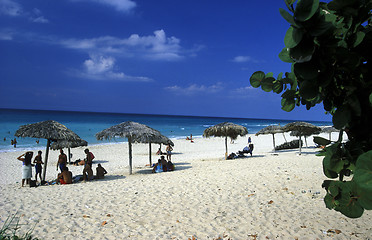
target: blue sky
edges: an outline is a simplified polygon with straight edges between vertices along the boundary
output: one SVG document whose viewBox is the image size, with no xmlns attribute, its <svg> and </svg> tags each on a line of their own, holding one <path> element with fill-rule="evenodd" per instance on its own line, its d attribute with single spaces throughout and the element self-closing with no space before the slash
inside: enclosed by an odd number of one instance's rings
<svg viewBox="0 0 372 240">
<path fill-rule="evenodd" d="M 308 112 L 303 106 L 289 113 L 281 110 L 280 95 L 264 92 L 260 89 L 255 89 L 250 86 L 249 79 L 252 73 L 259 70 L 276 74 L 290 70 L 290 65 L 280 61 L 278 54 L 284 46 L 284 36 L 289 26 L 279 13 L 279 8 L 286 8 L 283 1 L 273 0 L 269 1 L 223 0 L 216 1 L 142 0 L 70 0 L 56 1 L 34 0 L 30 1 L 10 0 L 0 0 L 0 108 L 36 109 L 182 115 L 311 120 L 331 120 L 331 116 L 325 115 L 322 105 Z"/>
</svg>

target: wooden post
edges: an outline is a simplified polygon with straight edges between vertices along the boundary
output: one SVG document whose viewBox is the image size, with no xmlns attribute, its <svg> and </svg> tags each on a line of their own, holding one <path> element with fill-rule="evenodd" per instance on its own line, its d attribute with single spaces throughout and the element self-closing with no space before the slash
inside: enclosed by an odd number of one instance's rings
<svg viewBox="0 0 372 240">
<path fill-rule="evenodd" d="M 273 139 L 274 153 L 276 151 L 275 148 L 275 139 L 274 134 L 272 134 L 273 138 Z"/>
<path fill-rule="evenodd" d="M 132 146 L 131 139 L 132 138 L 128 137 L 129 153 L 129 174 L 132 174 Z"/>
<path fill-rule="evenodd" d="M 227 160 L 228 152 L 227 138 L 227 135 L 225 138 L 225 143 L 226 151 L 225 156 L 225 160 Z"/>
<path fill-rule="evenodd" d="M 49 140 L 51 139 L 47 139 L 47 145 L 45 155 L 44 168 L 43 175 L 43 179 L 41 180 L 45 181 L 46 175 L 47 166 L 48 158 L 49 150 L 51 141 Z"/>
<path fill-rule="evenodd" d="M 71 159 L 70 148 L 68 148 L 68 155 L 69 163 L 71 163 Z"/>
<path fill-rule="evenodd" d="M 151 141 L 149 144 L 149 158 L 150 168 L 152 165 L 152 154 L 151 156 L 152 152 L 151 147 Z"/>
<path fill-rule="evenodd" d="M 299 155 L 301 155 L 301 146 L 302 148 L 301 144 L 302 146 L 301 142 L 302 144 L 301 139 L 301 135 L 300 133 L 299 140 Z"/>
</svg>

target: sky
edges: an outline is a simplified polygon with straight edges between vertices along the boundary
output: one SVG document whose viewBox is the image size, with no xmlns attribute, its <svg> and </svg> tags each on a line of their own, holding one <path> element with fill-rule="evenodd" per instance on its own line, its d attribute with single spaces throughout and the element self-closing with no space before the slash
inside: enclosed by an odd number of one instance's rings
<svg viewBox="0 0 372 240">
<path fill-rule="evenodd" d="M 290 64 L 281 62 L 278 55 L 284 46 L 283 40 L 289 25 L 279 14 L 279 8 L 286 8 L 284 0 L 255 1 L 237 0 L 200 1 L 162 0 L 66 0 L 56 1 L 34 0 L 0 0 L 0 108 L 132 113 L 274 119 L 332 121 L 321 105 L 309 111 L 303 106 L 297 107 L 290 113 L 281 110 L 280 95 L 252 88 L 248 80 L 255 71 L 273 72 L 276 77 L 281 72 L 290 71 Z"/>
</svg>

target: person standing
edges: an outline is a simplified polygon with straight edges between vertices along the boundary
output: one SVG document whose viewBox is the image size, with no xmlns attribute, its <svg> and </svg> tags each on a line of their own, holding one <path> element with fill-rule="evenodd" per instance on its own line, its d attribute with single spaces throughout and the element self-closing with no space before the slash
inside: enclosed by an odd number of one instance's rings
<svg viewBox="0 0 372 240">
<path fill-rule="evenodd" d="M 63 170 L 65 166 L 66 168 L 67 162 L 67 155 L 62 151 L 64 150 L 60 149 L 60 154 L 58 160 L 57 165 L 56 167 L 58 172 L 58 166 L 60 169 L 62 173 Z"/>
<path fill-rule="evenodd" d="M 38 174 L 40 178 L 40 182 L 42 179 L 41 175 L 42 171 L 42 164 L 44 164 L 42 160 L 42 151 L 38 151 L 38 155 L 35 158 L 33 162 L 35 165 L 35 172 L 36 170 L 35 178 L 36 182 L 37 180 L 37 179 Z"/>
<path fill-rule="evenodd" d="M 168 143 L 166 150 L 167 156 L 167 160 L 171 160 L 171 153 L 173 150 L 172 146 L 169 144 Z"/>
<path fill-rule="evenodd" d="M 23 162 L 22 171 L 22 188 L 24 185 L 26 179 L 26 184 L 30 184 L 32 176 L 32 167 L 31 162 L 33 154 L 33 152 L 29 151 L 31 152 L 27 152 L 18 157 L 17 159 Z"/>
<path fill-rule="evenodd" d="M 251 141 L 251 137 L 248 137 L 248 145 L 251 144 L 252 140 Z"/>
</svg>

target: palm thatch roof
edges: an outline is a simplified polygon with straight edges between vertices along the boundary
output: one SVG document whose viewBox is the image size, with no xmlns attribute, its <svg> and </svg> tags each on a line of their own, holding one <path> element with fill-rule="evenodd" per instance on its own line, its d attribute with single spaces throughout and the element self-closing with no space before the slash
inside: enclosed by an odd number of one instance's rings
<svg viewBox="0 0 372 240">
<path fill-rule="evenodd" d="M 243 126 L 229 122 L 225 122 L 218 124 L 208 128 L 204 130 L 203 135 L 204 137 L 208 137 L 212 136 L 217 137 L 229 137 L 234 140 L 239 136 L 244 136 L 249 133 L 248 132 L 247 128 Z"/>
<path fill-rule="evenodd" d="M 79 136 L 69 129 L 64 125 L 53 120 L 46 120 L 48 121 L 44 121 L 31 124 L 23 125 L 15 132 L 15 136 L 18 137 L 22 137 L 41 138 L 48 139 L 52 141 L 61 140 L 69 140 L 73 141 L 79 139 Z"/>
<path fill-rule="evenodd" d="M 158 131 L 140 123 L 129 121 L 127 121 L 108 128 L 96 134 L 97 140 L 109 139 L 120 137 L 124 138 L 128 138 L 132 143 L 160 143 L 167 144 L 169 139 L 164 136 Z"/>
<path fill-rule="evenodd" d="M 296 121 L 298 122 L 294 122 L 286 124 L 283 128 L 284 131 L 287 132 L 291 131 L 295 131 L 302 135 L 303 136 L 309 136 L 313 134 L 320 133 L 321 129 L 321 128 L 314 125 L 310 123 L 306 122 Z"/>
<path fill-rule="evenodd" d="M 281 126 L 277 125 L 271 125 L 269 126 L 268 126 L 262 129 L 255 134 L 257 136 L 263 134 L 271 134 L 282 133 L 284 132 Z"/>
<path fill-rule="evenodd" d="M 87 141 L 83 140 L 84 139 L 79 138 L 79 140 L 75 140 L 71 141 L 67 140 L 58 140 L 52 143 L 51 145 L 51 149 L 56 150 L 66 148 L 73 148 L 77 147 L 86 146 L 88 145 Z"/>
<path fill-rule="evenodd" d="M 137 122 L 127 121 L 108 128 L 96 134 L 97 140 L 110 139 L 120 137 L 127 138 L 129 146 L 129 170 L 132 175 L 132 143 L 149 143 L 149 151 L 150 167 L 151 165 L 151 143 L 165 144 L 169 144 L 173 146 L 175 145 L 170 139 L 163 135 L 158 131 L 146 125 Z"/>
</svg>

